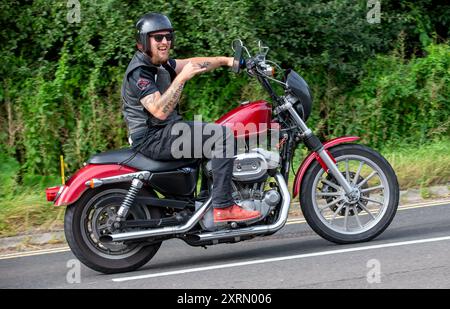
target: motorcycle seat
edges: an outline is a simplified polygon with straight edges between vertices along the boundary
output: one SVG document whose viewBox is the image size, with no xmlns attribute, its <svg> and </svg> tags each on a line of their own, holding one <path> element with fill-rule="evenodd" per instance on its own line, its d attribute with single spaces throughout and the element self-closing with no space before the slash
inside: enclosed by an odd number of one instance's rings
<svg viewBox="0 0 450 309">
<path fill-rule="evenodd" d="M 87 162 L 89 164 L 119 164 L 128 166 L 140 170 L 154 172 L 163 172 L 176 170 L 180 168 L 191 166 L 197 163 L 199 159 L 184 159 L 165 161 L 159 161 L 151 159 L 138 152 L 137 154 L 136 152 L 130 148 L 114 150 L 93 155 Z"/>
</svg>

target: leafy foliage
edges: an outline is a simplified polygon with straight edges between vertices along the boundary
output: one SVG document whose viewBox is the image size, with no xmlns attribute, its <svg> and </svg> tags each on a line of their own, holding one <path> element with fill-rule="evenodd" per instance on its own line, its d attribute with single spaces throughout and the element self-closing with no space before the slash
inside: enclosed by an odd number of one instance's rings
<svg viewBox="0 0 450 309">
<path fill-rule="evenodd" d="M 359 85 L 352 91 L 333 99 L 336 103 L 334 109 L 330 110 L 329 117 L 325 120 L 326 128 L 334 128 L 328 131 L 331 135 L 354 134 L 359 134 L 364 137 L 366 142 L 378 148 L 391 144 L 402 142 L 414 144 L 423 144 L 430 140 L 450 135 L 450 45 L 432 45 L 425 47 L 426 57 L 413 59 L 407 61 L 398 54 L 394 53 L 390 55 L 378 56 L 368 61 Z M 353 117 L 351 123 L 326 123 L 335 119 L 343 119 L 348 118 L 349 112 Z"/>
<path fill-rule="evenodd" d="M 178 32 L 173 57 L 183 58 L 204 55 L 231 55 L 230 42 L 238 37 L 254 47 L 256 39 L 262 39 L 271 49 L 270 56 L 284 67 L 293 67 L 304 75 L 314 92 L 315 104 L 310 124 L 324 138 L 341 134 L 362 134 L 366 142 L 377 147 L 405 140 L 415 143 L 448 135 L 449 95 L 449 43 L 450 8 L 444 1 L 381 1 L 382 20 L 380 24 L 369 24 L 366 19 L 367 1 L 347 1 L 331 0 L 297 1 L 281 0 L 261 1 L 239 0 L 229 2 L 212 0 L 156 1 L 80 1 L 81 19 L 80 23 L 69 23 L 67 1 L 11 1 L 0 2 L 0 57 L 2 61 L 0 91 L 0 151 L 14 161 L 3 160 L 20 172 L 16 182 L 33 183 L 36 175 L 58 175 L 60 153 L 65 156 L 69 173 L 75 171 L 92 153 L 127 146 L 126 129 L 121 112 L 120 86 L 125 69 L 134 51 L 134 22 L 146 11 L 158 11 L 168 14 Z M 233 76 L 226 70 L 218 70 L 192 80 L 185 89 L 181 105 L 186 118 L 202 113 L 204 120 L 213 120 L 236 105 L 239 100 L 254 99 L 265 96 L 257 85 L 244 76 Z"/>
</svg>

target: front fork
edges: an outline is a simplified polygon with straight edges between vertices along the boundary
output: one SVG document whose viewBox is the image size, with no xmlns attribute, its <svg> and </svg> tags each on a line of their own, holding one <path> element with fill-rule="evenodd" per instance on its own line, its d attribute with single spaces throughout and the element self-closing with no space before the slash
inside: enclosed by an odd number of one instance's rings
<svg viewBox="0 0 450 309">
<path fill-rule="evenodd" d="M 288 101 L 285 105 L 284 103 L 285 108 L 284 109 L 288 111 L 292 117 L 299 126 L 301 131 L 304 144 L 308 147 L 308 149 L 316 153 L 327 167 L 330 174 L 334 177 L 344 190 L 347 196 L 351 197 L 357 193 L 357 189 L 351 186 L 351 185 L 342 174 L 339 170 L 333 159 L 329 153 L 324 149 L 323 145 L 317 137 L 312 132 L 306 125 L 302 118 L 298 114 L 290 102 Z"/>
</svg>

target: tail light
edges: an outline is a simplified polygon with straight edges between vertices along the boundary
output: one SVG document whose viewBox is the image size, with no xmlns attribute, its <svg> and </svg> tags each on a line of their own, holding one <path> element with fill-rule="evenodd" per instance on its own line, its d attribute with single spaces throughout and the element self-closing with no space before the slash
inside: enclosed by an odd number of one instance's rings
<svg viewBox="0 0 450 309">
<path fill-rule="evenodd" d="M 46 197 L 49 202 L 55 201 L 62 191 L 62 189 L 65 187 L 63 186 L 54 186 L 56 187 L 51 187 L 46 189 Z"/>
</svg>

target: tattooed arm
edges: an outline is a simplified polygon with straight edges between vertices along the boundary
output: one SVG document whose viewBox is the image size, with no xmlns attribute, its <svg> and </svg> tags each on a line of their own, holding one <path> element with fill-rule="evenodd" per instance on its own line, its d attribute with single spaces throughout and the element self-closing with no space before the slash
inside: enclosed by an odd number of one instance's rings
<svg viewBox="0 0 450 309">
<path fill-rule="evenodd" d="M 149 95 L 141 99 L 141 102 L 146 109 L 155 117 L 161 120 L 166 119 L 169 114 L 174 110 L 181 96 L 182 91 L 185 84 L 175 79 L 171 85 L 162 96 L 159 91 Z"/>
<path fill-rule="evenodd" d="M 159 91 L 144 97 L 141 100 L 141 102 L 146 109 L 155 117 L 161 120 L 165 120 L 168 116 L 175 108 L 179 101 L 185 82 L 189 80 L 196 75 L 205 72 L 207 68 L 203 68 L 190 62 L 188 62 L 174 80 L 170 86 L 162 96 Z"/>
<path fill-rule="evenodd" d="M 182 59 L 176 59 L 176 65 L 175 70 L 177 73 L 181 72 L 185 65 L 189 62 L 191 62 L 201 67 L 206 69 L 206 71 L 210 71 L 219 67 L 223 66 L 227 66 L 232 67 L 233 63 L 233 58 L 231 57 L 194 57 L 196 58 Z"/>
</svg>

